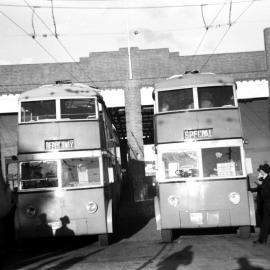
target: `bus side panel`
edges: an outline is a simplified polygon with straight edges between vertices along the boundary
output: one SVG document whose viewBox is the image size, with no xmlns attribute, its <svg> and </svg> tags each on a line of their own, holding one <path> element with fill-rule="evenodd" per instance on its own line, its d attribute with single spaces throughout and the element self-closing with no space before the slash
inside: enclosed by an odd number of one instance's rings
<svg viewBox="0 0 270 270">
<path fill-rule="evenodd" d="M 105 199 L 104 191 L 104 187 L 99 188 L 78 190 L 67 190 L 66 192 L 65 199 L 63 209 L 63 215 L 69 215 L 71 220 L 76 223 L 76 227 L 74 227 L 75 232 L 79 235 L 86 234 L 98 234 L 107 232 L 107 226 L 106 219 L 107 209 L 106 209 L 109 198 Z M 91 214 L 87 211 L 87 207 L 90 202 L 95 202 L 98 208 L 96 212 Z"/>
<path fill-rule="evenodd" d="M 159 185 L 161 221 L 161 228 L 181 228 L 212 227 L 251 225 L 250 217 L 248 196 L 245 178 L 240 180 L 227 180 L 198 182 L 192 181 L 180 183 L 160 183 Z M 240 200 L 239 204 L 233 204 L 229 199 L 229 194 L 232 192 L 236 192 L 240 194 Z M 171 200 L 171 204 L 169 203 L 171 196 L 173 196 L 179 200 Z"/>
<path fill-rule="evenodd" d="M 83 149 L 100 148 L 100 140 L 99 121 L 79 121 L 77 122 L 72 122 L 72 126 L 70 122 L 41 123 L 31 124 L 22 124 L 18 126 L 18 153 L 37 152 L 43 152 L 45 149 L 45 140 L 62 140 L 73 139 L 75 144 L 70 147 L 76 149 Z M 35 136 L 32 135 L 34 129 Z"/>
<path fill-rule="evenodd" d="M 17 238 L 26 238 L 47 237 L 51 237 L 52 235 L 48 229 L 48 223 L 58 221 L 61 216 L 61 200 L 55 196 L 54 191 L 49 191 L 45 192 L 18 193 L 17 204 L 15 215 L 15 229 Z"/>
<path fill-rule="evenodd" d="M 192 130 L 213 128 L 213 133 L 211 139 L 225 138 L 242 137 L 242 131 L 240 123 L 240 114 L 238 109 L 226 109 L 222 110 L 209 110 L 197 112 L 198 111 L 187 111 L 182 113 L 178 113 L 160 114 L 155 116 L 156 126 L 156 143 L 160 143 L 181 141 L 185 141 L 184 134 L 184 130 Z"/>
<path fill-rule="evenodd" d="M 58 193 L 54 191 L 47 192 L 19 193 L 16 214 L 16 233 L 19 238 L 51 237 L 55 234 L 56 230 L 60 228 L 62 224 L 60 218 L 67 216 L 69 220 L 67 227 L 74 232 L 75 235 L 80 235 L 106 233 L 107 231 L 106 214 L 106 203 L 104 195 L 104 188 L 102 188 L 75 190 L 63 190 Z M 92 214 L 88 212 L 87 207 L 89 202 L 95 202 L 98 207 L 96 212 Z M 46 234 L 47 230 L 47 225 L 51 226 L 53 230 L 53 235 Z"/>
</svg>

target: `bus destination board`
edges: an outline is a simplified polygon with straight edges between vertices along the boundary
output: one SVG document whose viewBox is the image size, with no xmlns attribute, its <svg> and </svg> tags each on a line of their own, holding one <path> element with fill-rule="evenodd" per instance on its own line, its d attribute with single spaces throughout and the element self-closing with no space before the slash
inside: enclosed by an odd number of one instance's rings
<svg viewBox="0 0 270 270">
<path fill-rule="evenodd" d="M 66 139 L 64 140 L 45 140 L 45 150 L 51 151 L 54 150 L 62 150 L 73 149 L 74 147 L 74 139 Z"/>
<path fill-rule="evenodd" d="M 192 140 L 203 139 L 212 138 L 213 136 L 213 129 L 211 128 L 208 128 L 204 129 L 198 129 L 188 130 L 184 130 L 184 139 L 187 140 Z"/>
</svg>

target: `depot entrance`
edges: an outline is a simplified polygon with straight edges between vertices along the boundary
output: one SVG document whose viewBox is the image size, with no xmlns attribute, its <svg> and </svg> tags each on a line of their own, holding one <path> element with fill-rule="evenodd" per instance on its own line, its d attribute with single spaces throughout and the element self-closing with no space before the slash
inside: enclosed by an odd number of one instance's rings
<svg viewBox="0 0 270 270">
<path fill-rule="evenodd" d="M 141 105 L 142 120 L 143 132 L 144 152 L 145 174 L 144 181 L 147 191 L 147 198 L 152 199 L 155 194 L 155 189 L 154 185 L 155 183 L 155 172 L 154 167 L 155 163 L 153 145 L 154 147 L 154 128 L 153 124 L 154 106 L 152 105 Z M 132 191 L 133 189 L 131 181 L 129 181 L 127 172 L 128 168 L 128 156 L 129 148 L 126 137 L 126 122 L 125 107 L 114 107 L 112 108 L 107 108 L 110 114 L 117 131 L 120 138 L 121 152 L 123 174 L 126 179 L 124 179 L 125 185 L 125 192 L 129 194 L 128 196 L 132 196 Z"/>
</svg>

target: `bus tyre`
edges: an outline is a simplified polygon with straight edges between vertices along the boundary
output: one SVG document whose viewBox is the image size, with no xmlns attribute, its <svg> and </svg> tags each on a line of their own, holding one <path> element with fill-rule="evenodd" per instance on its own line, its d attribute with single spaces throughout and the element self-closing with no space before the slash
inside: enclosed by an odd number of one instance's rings
<svg viewBox="0 0 270 270">
<path fill-rule="evenodd" d="M 99 245 L 101 246 L 105 246 L 109 245 L 109 234 L 107 233 L 103 234 L 99 234 L 98 237 Z"/>
<path fill-rule="evenodd" d="M 250 226 L 242 226 L 240 227 L 239 228 L 239 234 L 240 238 L 249 238 L 250 236 Z"/>
<path fill-rule="evenodd" d="M 172 229 L 162 229 L 161 232 L 161 237 L 163 242 L 167 243 L 172 242 L 173 238 L 173 233 Z"/>
</svg>

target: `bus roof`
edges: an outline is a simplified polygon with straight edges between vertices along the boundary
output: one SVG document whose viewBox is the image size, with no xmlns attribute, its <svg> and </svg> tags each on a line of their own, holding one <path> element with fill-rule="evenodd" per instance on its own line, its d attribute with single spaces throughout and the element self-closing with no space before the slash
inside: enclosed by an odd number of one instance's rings
<svg viewBox="0 0 270 270">
<path fill-rule="evenodd" d="M 170 89 L 187 88 L 196 86 L 200 86 L 220 84 L 234 84 L 234 79 L 231 77 L 226 75 L 222 75 L 211 73 L 186 73 L 188 74 L 175 75 L 167 79 L 160 82 L 156 83 L 155 88 L 155 90 L 166 90 Z"/>
<path fill-rule="evenodd" d="M 78 83 L 63 83 L 61 84 L 54 84 L 46 85 L 30 90 L 24 92 L 19 96 L 19 100 L 42 99 L 52 99 L 59 98 L 63 97 L 64 98 L 93 97 L 97 97 L 101 99 L 103 97 L 99 94 L 98 90 L 87 85 Z"/>
</svg>

